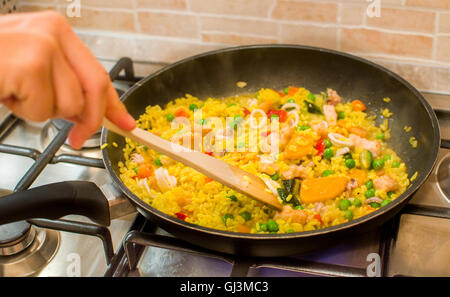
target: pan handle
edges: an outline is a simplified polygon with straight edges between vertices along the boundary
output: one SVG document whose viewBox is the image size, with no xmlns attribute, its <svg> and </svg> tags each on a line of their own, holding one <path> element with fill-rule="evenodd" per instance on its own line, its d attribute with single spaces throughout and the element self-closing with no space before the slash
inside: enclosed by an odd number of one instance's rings
<svg viewBox="0 0 450 297">
<path fill-rule="evenodd" d="M 50 184 L 11 194 L 6 196 L 0 197 L 0 225 L 35 218 L 57 219 L 64 216 L 73 214 L 85 216 L 94 222 L 104 226 L 110 226 L 110 220 L 109 205 L 106 198 L 95 183 L 82 181 L 70 181 Z"/>
</svg>

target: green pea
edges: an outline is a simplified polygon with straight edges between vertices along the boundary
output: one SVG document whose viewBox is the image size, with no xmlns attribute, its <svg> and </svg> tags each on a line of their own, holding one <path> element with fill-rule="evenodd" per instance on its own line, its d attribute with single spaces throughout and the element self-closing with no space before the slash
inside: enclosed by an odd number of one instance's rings
<svg viewBox="0 0 450 297">
<path fill-rule="evenodd" d="M 344 215 L 345 219 L 349 220 L 349 221 L 353 219 L 353 211 L 351 210 L 347 210 Z"/>
<path fill-rule="evenodd" d="M 373 159 L 372 154 L 370 151 L 366 150 L 365 149 L 362 153 L 361 151 L 360 159 L 361 167 L 364 169 L 369 169 L 371 166 Z"/>
<path fill-rule="evenodd" d="M 245 142 L 241 142 L 237 144 L 237 148 L 244 148 L 245 146 Z"/>
<path fill-rule="evenodd" d="M 282 91 L 286 94 L 288 94 L 290 87 L 287 87 Z"/>
<path fill-rule="evenodd" d="M 137 175 L 138 173 L 138 167 L 134 167 L 136 168 L 133 168 L 133 170 Z"/>
<path fill-rule="evenodd" d="M 356 161 L 353 159 L 347 159 L 346 161 L 345 159 L 345 164 L 347 168 L 351 169 L 355 167 L 356 165 Z"/>
<path fill-rule="evenodd" d="M 396 161 L 394 161 L 391 166 L 393 168 L 399 168 L 401 164 L 400 162 Z"/>
<path fill-rule="evenodd" d="M 369 189 L 373 188 L 373 181 L 370 180 L 366 182 L 365 185 L 367 189 Z"/>
<path fill-rule="evenodd" d="M 323 153 L 323 157 L 329 160 L 334 156 L 334 153 L 332 149 L 330 148 L 326 148 Z"/>
<path fill-rule="evenodd" d="M 276 173 L 271 176 L 271 178 L 272 180 L 277 181 L 280 177 L 277 171 Z"/>
<path fill-rule="evenodd" d="M 173 121 L 175 118 L 176 117 L 172 114 L 168 114 L 166 117 L 166 120 L 169 122 Z"/>
<path fill-rule="evenodd" d="M 237 197 L 235 195 L 231 195 L 226 197 L 235 202 L 237 202 Z"/>
<path fill-rule="evenodd" d="M 223 223 L 226 225 L 226 221 L 229 219 L 234 219 L 234 216 L 231 214 L 225 214 L 222 218 Z"/>
<path fill-rule="evenodd" d="M 315 102 L 316 98 L 314 94 L 311 93 L 306 97 L 313 102 Z"/>
<path fill-rule="evenodd" d="M 244 120 L 242 116 L 238 115 L 235 115 L 234 118 L 234 122 L 239 124 L 240 123 Z"/>
<path fill-rule="evenodd" d="M 154 160 L 154 164 L 158 166 L 162 166 L 163 165 L 160 159 L 161 158 L 157 158 Z"/>
<path fill-rule="evenodd" d="M 228 105 L 228 107 L 232 107 L 238 105 L 236 103 L 232 103 Z"/>
<path fill-rule="evenodd" d="M 301 205 L 296 205 L 298 206 L 294 207 L 294 210 L 302 210 L 305 208 Z"/>
<path fill-rule="evenodd" d="M 332 146 L 332 142 L 328 139 L 324 140 L 324 143 L 326 148 L 330 148 Z"/>
<path fill-rule="evenodd" d="M 290 99 L 286 102 L 291 103 L 295 103 L 295 100 L 291 98 L 292 99 Z"/>
<path fill-rule="evenodd" d="M 365 193 L 365 197 L 367 198 L 370 198 L 375 196 L 375 191 L 376 193 L 375 189 L 371 188 L 372 189 L 368 189 Z"/>
<path fill-rule="evenodd" d="M 372 208 L 376 208 L 375 209 L 380 207 L 380 204 L 376 202 L 373 202 L 369 204 Z"/>
<path fill-rule="evenodd" d="M 380 140 L 384 140 L 385 138 L 385 134 L 384 133 L 380 133 L 376 135 L 376 139 Z"/>
<path fill-rule="evenodd" d="M 294 230 L 292 229 L 290 229 L 285 232 L 287 233 L 294 233 Z"/>
<path fill-rule="evenodd" d="M 393 194 L 393 191 L 392 193 L 391 191 L 387 193 L 387 195 L 390 199 Z"/>
<path fill-rule="evenodd" d="M 347 210 L 349 206 L 350 208 L 351 204 L 351 201 L 347 199 L 344 199 L 340 201 L 339 204 L 339 209 L 343 210 Z"/>
<path fill-rule="evenodd" d="M 195 104 L 190 104 L 189 107 L 190 110 L 193 111 L 197 110 L 198 108 L 199 107 Z"/>
<path fill-rule="evenodd" d="M 381 207 L 385 206 L 391 202 L 389 199 L 385 199 L 387 200 L 383 200 L 382 204 L 381 202 Z"/>
<path fill-rule="evenodd" d="M 326 177 L 331 175 L 335 173 L 331 170 L 325 170 L 322 174 L 323 177 Z"/>
<path fill-rule="evenodd" d="M 355 198 L 353 201 L 353 205 L 357 207 L 360 207 L 362 204 L 361 200 L 359 198 Z"/>
<path fill-rule="evenodd" d="M 272 219 L 270 220 L 266 223 L 267 227 L 267 230 L 271 232 L 278 232 L 279 229 L 278 225 L 275 220 Z"/>
<path fill-rule="evenodd" d="M 296 127 L 296 131 L 304 131 L 310 129 L 310 126 L 306 125 L 302 125 L 304 126 L 298 126 Z"/>
<path fill-rule="evenodd" d="M 205 125 L 207 121 L 206 119 L 200 119 L 198 122 L 199 125 Z"/>
<path fill-rule="evenodd" d="M 377 159 L 372 162 L 372 167 L 376 170 L 382 169 L 384 166 L 384 160 L 382 159 Z"/>
<path fill-rule="evenodd" d="M 263 223 L 259 223 L 260 229 L 260 231 L 265 232 L 267 231 L 267 225 Z"/>
<path fill-rule="evenodd" d="M 383 160 L 386 161 L 391 160 L 391 155 L 387 155 L 383 157 Z"/>
<path fill-rule="evenodd" d="M 240 213 L 240 216 L 244 218 L 245 221 L 247 221 L 251 220 L 251 214 L 247 211 L 243 211 L 245 212 Z"/>
<path fill-rule="evenodd" d="M 339 112 L 338 115 L 338 119 L 344 119 L 345 117 L 345 112 Z"/>
</svg>

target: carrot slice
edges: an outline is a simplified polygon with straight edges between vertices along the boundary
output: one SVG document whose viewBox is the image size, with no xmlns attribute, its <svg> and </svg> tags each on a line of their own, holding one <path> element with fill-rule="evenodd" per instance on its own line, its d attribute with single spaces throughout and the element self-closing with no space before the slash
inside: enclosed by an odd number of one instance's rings
<svg viewBox="0 0 450 297">
<path fill-rule="evenodd" d="M 364 111 L 366 108 L 366 106 L 362 103 L 363 102 L 359 100 L 355 100 L 351 102 L 352 106 L 352 109 L 355 111 Z"/>
<path fill-rule="evenodd" d="M 145 178 L 149 177 L 153 175 L 154 171 L 153 167 L 149 164 L 142 164 L 138 167 L 136 176 L 139 178 Z"/>
<path fill-rule="evenodd" d="M 348 178 L 344 176 L 329 176 L 331 177 L 313 178 L 304 180 L 301 185 L 300 198 L 303 203 L 310 203 L 319 202 L 335 198 L 344 192 L 346 188 L 348 182 Z"/>
<path fill-rule="evenodd" d="M 238 225 L 237 227 L 237 231 L 241 233 L 250 233 L 251 229 L 248 227 L 244 225 Z"/>
<path fill-rule="evenodd" d="M 358 169 L 354 169 L 350 171 L 349 176 L 349 177 L 355 179 L 357 182 L 359 187 L 366 183 L 367 179 L 367 173 L 363 170 Z"/>
<path fill-rule="evenodd" d="M 294 95 L 298 92 L 299 88 L 291 86 L 288 90 L 288 94 L 289 96 L 293 96 Z"/>
<path fill-rule="evenodd" d="M 312 138 L 308 136 L 296 133 L 290 140 L 288 143 L 284 152 L 284 157 L 287 159 L 301 159 L 308 155 L 312 153 L 314 142 Z"/>
</svg>

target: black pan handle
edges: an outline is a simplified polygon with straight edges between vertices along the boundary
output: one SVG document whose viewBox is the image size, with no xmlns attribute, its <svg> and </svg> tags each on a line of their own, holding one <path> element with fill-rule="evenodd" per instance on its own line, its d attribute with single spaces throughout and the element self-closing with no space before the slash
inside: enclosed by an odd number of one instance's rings
<svg viewBox="0 0 450 297">
<path fill-rule="evenodd" d="M 70 181 L 50 184 L 11 194 L 6 196 L 0 197 L 0 225 L 34 218 L 57 219 L 67 215 L 75 214 L 85 216 L 94 222 L 104 226 L 110 226 L 110 220 L 109 205 L 106 198 L 95 183 L 82 181 Z"/>
</svg>

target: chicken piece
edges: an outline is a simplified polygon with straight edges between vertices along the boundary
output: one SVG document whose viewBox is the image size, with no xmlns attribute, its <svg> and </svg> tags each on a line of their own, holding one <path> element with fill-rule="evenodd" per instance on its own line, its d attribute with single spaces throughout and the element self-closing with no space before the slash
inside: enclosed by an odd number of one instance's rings
<svg viewBox="0 0 450 297">
<path fill-rule="evenodd" d="M 283 178 L 289 180 L 298 177 L 304 179 L 308 177 L 308 167 L 301 165 L 290 165 L 289 169 L 282 172 L 282 174 Z"/>
<path fill-rule="evenodd" d="M 348 128 L 348 131 L 353 134 L 357 135 L 363 138 L 366 138 L 368 134 L 367 130 L 363 129 L 365 128 L 357 127 L 352 127 Z"/>
<path fill-rule="evenodd" d="M 341 102 L 341 98 L 335 90 L 331 89 L 327 89 L 328 99 L 326 103 L 329 104 L 336 106 L 337 104 Z"/>
<path fill-rule="evenodd" d="M 333 105 L 329 105 L 327 104 L 323 106 L 324 114 L 325 117 L 327 122 L 331 125 L 335 125 L 337 121 L 337 114 Z"/>
<path fill-rule="evenodd" d="M 280 129 L 280 137 L 279 142 L 280 150 L 283 150 L 291 138 L 295 130 L 295 127 L 291 127 L 290 125 L 286 125 Z"/>
<path fill-rule="evenodd" d="M 287 221 L 291 220 L 290 221 L 291 223 L 295 223 L 304 224 L 306 223 L 307 216 L 303 210 L 295 210 L 289 205 L 285 205 L 280 213 L 277 213 L 274 218 L 275 220 L 280 219 Z"/>
<path fill-rule="evenodd" d="M 325 121 L 321 121 L 321 122 L 313 124 L 311 124 L 311 128 L 321 136 L 321 137 L 326 138 L 328 135 L 328 123 Z"/>
<path fill-rule="evenodd" d="M 376 157 L 380 153 L 381 149 L 381 144 L 376 140 L 368 140 L 359 136 L 354 134 L 350 134 L 349 137 L 350 141 L 354 146 L 361 147 L 369 151 Z"/>
<path fill-rule="evenodd" d="M 278 169 L 278 167 L 274 162 L 273 158 L 266 156 L 261 156 L 260 159 L 259 165 L 258 167 L 261 172 L 266 173 L 269 175 L 271 175 L 275 174 Z"/>
<path fill-rule="evenodd" d="M 396 180 L 395 180 L 388 175 L 382 175 L 384 176 L 378 178 L 373 181 L 374 187 L 377 190 L 383 190 L 381 191 L 389 192 L 397 190 L 399 187 L 399 185 Z"/>
</svg>

